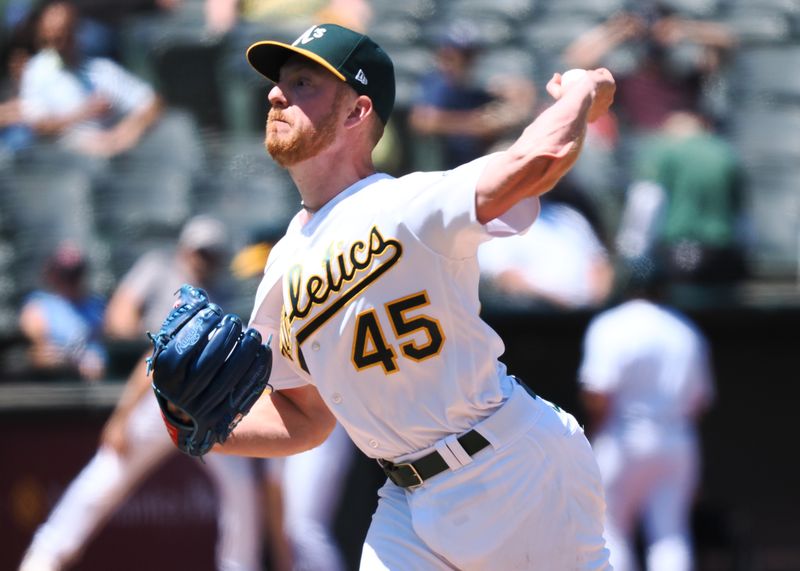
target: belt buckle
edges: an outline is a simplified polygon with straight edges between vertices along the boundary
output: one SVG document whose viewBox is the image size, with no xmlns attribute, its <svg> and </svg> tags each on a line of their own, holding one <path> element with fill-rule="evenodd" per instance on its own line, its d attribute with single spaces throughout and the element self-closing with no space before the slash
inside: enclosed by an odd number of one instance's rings
<svg viewBox="0 0 800 571">
<path fill-rule="evenodd" d="M 413 490 L 414 489 L 422 485 L 424 481 L 420 474 L 412 463 L 405 463 L 395 464 L 388 460 L 378 459 L 379 464 L 392 482 L 401 487 Z M 400 468 L 405 468 L 405 467 L 409 468 L 412 476 L 416 479 L 416 483 L 407 485 L 398 478 L 397 473 Z"/>
<path fill-rule="evenodd" d="M 424 481 L 419 473 L 412 463 L 404 463 L 400 464 L 396 464 L 394 468 L 404 467 L 408 467 L 411 471 L 414 478 L 416 478 L 417 483 L 406 486 L 409 489 L 414 489 L 422 485 Z"/>
</svg>

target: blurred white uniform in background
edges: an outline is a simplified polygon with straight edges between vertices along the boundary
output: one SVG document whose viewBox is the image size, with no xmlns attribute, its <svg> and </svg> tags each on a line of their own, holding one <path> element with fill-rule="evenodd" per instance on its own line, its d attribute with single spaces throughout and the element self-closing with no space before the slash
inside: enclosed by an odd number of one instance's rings
<svg viewBox="0 0 800 571">
<path fill-rule="evenodd" d="M 482 276 L 501 293 L 538 299 L 563 308 L 589 307 L 599 305 L 607 296 L 610 290 L 613 274 L 606 249 L 588 221 L 579 211 L 565 204 L 549 201 L 545 197 L 541 202 L 541 212 L 537 220 L 526 233 L 493 239 L 480 245 L 477 253 Z"/>
<path fill-rule="evenodd" d="M 684 316 L 674 310 L 643 299 L 633 299 L 595 316 L 586 333 L 583 360 L 580 369 L 580 382 L 585 397 L 602 401 L 603 416 L 591 438 L 606 490 L 607 512 L 606 532 L 614 570 L 622 571 L 636 568 L 633 544 L 637 525 L 642 522 L 646 546 L 647 568 L 652 571 L 678 571 L 692 569 L 691 511 L 700 471 L 699 441 L 696 426 L 697 417 L 711 403 L 714 393 L 707 343 L 699 330 Z"/>
</svg>

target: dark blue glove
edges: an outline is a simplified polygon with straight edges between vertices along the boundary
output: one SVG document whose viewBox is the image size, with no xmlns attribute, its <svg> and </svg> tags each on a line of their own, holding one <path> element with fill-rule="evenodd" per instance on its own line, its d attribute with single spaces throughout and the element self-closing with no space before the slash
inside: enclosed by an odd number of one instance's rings
<svg viewBox="0 0 800 571">
<path fill-rule="evenodd" d="M 148 375 L 152 370 L 153 378 L 152 384 L 169 434 L 178 448 L 189 455 L 202 456 L 218 443 L 223 443 L 235 427 L 267 388 L 272 362 L 271 348 L 262 344 L 260 332 L 251 328 L 244 331 L 239 317 L 232 314 L 224 315 L 220 307 L 210 302 L 202 289 L 185 284 L 179 291 L 180 298 L 156 335 L 148 334 L 154 346 L 152 355 L 148 360 Z"/>
</svg>

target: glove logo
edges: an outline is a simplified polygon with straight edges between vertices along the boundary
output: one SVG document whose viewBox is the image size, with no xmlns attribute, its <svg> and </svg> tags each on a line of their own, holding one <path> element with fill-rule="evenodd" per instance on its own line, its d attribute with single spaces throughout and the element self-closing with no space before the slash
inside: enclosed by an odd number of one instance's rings
<svg viewBox="0 0 800 571">
<path fill-rule="evenodd" d="M 175 350 L 178 354 L 182 355 L 197 343 L 200 339 L 203 328 L 204 319 L 200 316 L 196 321 L 190 322 L 190 327 L 183 336 L 176 340 Z"/>
<path fill-rule="evenodd" d="M 254 329 L 242 330 L 241 318 L 233 314 L 222 315 L 221 307 L 209 302 L 204 290 L 187 285 L 180 289 L 180 305 L 171 311 L 157 335 L 148 334 L 153 346 L 153 352 L 147 361 L 153 377 L 152 384 L 169 436 L 178 449 L 191 456 L 202 456 L 210 451 L 215 444 L 225 442 L 231 431 L 267 388 L 272 361 L 272 354 L 268 344 L 262 346 L 260 333 Z"/>
</svg>

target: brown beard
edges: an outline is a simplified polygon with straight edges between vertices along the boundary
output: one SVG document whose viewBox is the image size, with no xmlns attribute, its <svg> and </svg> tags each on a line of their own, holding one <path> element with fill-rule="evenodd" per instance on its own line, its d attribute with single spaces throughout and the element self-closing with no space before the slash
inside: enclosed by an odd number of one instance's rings
<svg viewBox="0 0 800 571">
<path fill-rule="evenodd" d="M 273 108 L 269 112 L 266 128 L 265 147 L 274 160 L 284 168 L 290 167 L 318 155 L 332 144 L 336 138 L 337 117 L 343 96 L 341 91 L 337 91 L 330 112 L 321 119 L 318 125 L 297 129 L 284 114 L 282 110 Z M 270 123 L 275 120 L 287 121 L 292 128 L 290 132 L 279 137 L 271 132 Z"/>
</svg>

